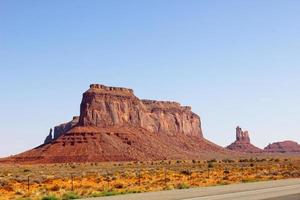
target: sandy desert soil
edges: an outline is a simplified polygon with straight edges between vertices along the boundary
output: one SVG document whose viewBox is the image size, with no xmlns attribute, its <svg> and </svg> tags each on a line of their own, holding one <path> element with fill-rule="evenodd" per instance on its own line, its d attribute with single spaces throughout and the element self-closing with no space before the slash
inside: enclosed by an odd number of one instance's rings
<svg viewBox="0 0 300 200">
<path fill-rule="evenodd" d="M 75 163 L 44 165 L 0 165 L 0 200 L 13 199 L 25 200 L 52 199 L 74 199 L 78 198 L 104 196 L 121 194 L 176 189 L 183 189 L 193 187 L 198 187 L 257 181 L 282 179 L 291 178 L 300 178 L 300 157 L 294 158 L 253 158 L 233 160 L 228 159 L 224 160 L 216 160 L 200 161 L 196 160 L 186 161 L 177 160 L 171 161 L 141 162 L 100 163 Z"/>
</svg>

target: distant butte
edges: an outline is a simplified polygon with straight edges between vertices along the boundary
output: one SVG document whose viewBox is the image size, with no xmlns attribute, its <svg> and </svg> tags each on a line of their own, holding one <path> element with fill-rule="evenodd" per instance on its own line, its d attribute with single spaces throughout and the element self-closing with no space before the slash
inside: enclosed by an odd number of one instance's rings
<svg viewBox="0 0 300 200">
<path fill-rule="evenodd" d="M 236 129 L 236 141 L 231 144 L 228 146 L 226 148 L 234 151 L 248 153 L 261 153 L 262 151 L 261 149 L 257 147 L 252 144 L 251 144 L 249 135 L 248 131 L 244 131 L 238 126 Z"/>
<path fill-rule="evenodd" d="M 284 141 L 282 142 L 277 142 L 270 144 L 266 147 L 264 148 L 264 152 L 271 153 L 300 153 L 300 146 L 297 142 L 291 141 Z"/>
</svg>

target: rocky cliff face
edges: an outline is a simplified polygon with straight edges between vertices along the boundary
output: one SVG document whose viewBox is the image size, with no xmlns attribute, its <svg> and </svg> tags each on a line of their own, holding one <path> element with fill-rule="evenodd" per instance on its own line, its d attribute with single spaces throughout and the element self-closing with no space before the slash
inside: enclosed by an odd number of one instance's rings
<svg viewBox="0 0 300 200">
<path fill-rule="evenodd" d="M 290 141 L 285 141 L 281 142 L 277 142 L 270 144 L 266 147 L 264 148 L 264 152 L 273 153 L 300 153 L 300 144 L 296 143 L 298 142 Z"/>
<path fill-rule="evenodd" d="M 262 150 L 255 146 L 250 143 L 250 139 L 248 131 L 244 131 L 238 126 L 236 129 L 236 141 L 231 144 L 225 148 L 232 150 L 240 152 L 251 153 L 258 153 L 262 152 Z"/>
<path fill-rule="evenodd" d="M 179 134 L 202 137 L 202 132 L 201 128 L 200 117 L 191 111 L 191 108 L 182 106 L 179 103 L 163 101 L 141 100 L 136 97 L 131 89 L 119 88 L 102 86 L 104 85 L 92 84 L 89 90 L 84 93 L 81 105 L 81 108 L 79 124 L 81 126 L 94 126 L 104 128 L 104 127 L 117 126 L 121 127 L 128 126 L 141 127 L 153 133 L 172 135 Z"/>
<path fill-rule="evenodd" d="M 45 144 L 51 143 L 53 139 L 52 132 L 52 128 L 51 128 L 48 136 L 45 138 L 44 143 Z"/>
</svg>

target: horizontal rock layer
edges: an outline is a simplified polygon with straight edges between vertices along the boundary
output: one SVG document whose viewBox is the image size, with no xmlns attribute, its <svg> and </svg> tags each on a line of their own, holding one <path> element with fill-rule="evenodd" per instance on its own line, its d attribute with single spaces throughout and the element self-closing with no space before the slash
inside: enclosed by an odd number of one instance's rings
<svg viewBox="0 0 300 200">
<path fill-rule="evenodd" d="M 0 162 L 35 164 L 40 163 L 54 163 L 77 162 L 94 162 L 117 161 L 136 161 L 167 160 L 173 160 L 182 159 L 186 160 L 193 159 L 206 159 L 230 157 L 235 156 L 224 149 L 204 139 L 197 136 L 190 136 L 182 135 L 170 136 L 166 134 L 158 134 L 149 132 L 143 128 L 127 127 L 112 127 L 106 128 L 92 127 L 84 126 L 86 127 L 77 126 L 61 136 L 50 144 L 46 144 L 23 153 L 9 158 Z"/>
</svg>

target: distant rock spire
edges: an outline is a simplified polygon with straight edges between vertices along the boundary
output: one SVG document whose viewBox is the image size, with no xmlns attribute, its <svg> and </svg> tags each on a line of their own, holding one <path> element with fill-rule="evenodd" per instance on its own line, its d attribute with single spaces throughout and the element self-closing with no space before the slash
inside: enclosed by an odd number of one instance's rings
<svg viewBox="0 0 300 200">
<path fill-rule="evenodd" d="M 225 148 L 232 150 L 240 152 L 253 153 L 258 153 L 262 152 L 262 150 L 250 143 L 250 139 L 248 131 L 243 131 L 238 125 L 236 128 L 236 141 L 231 144 Z"/>
<path fill-rule="evenodd" d="M 238 126 L 237 125 L 236 132 L 236 139 L 237 141 L 241 141 L 245 142 L 250 143 L 250 139 L 248 131 L 244 131 Z"/>
</svg>

